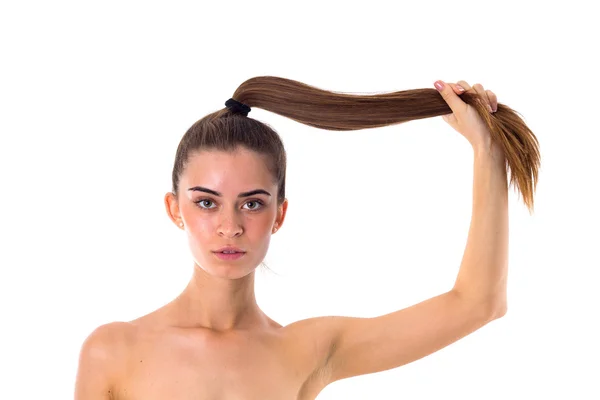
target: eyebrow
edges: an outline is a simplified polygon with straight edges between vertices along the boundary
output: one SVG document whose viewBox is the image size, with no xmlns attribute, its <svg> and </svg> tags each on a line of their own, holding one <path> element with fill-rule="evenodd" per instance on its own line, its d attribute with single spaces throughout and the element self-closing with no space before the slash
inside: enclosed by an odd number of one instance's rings
<svg viewBox="0 0 600 400">
<path fill-rule="evenodd" d="M 261 189 L 257 189 L 252 191 L 244 192 L 240 193 L 237 197 L 239 198 L 251 196 L 257 194 L 265 194 L 269 196 L 271 196 L 271 194 L 265 190 Z M 188 189 L 190 191 L 199 191 L 204 192 L 215 195 L 216 196 L 221 197 L 222 195 L 221 193 L 204 187 L 199 186 L 195 186 Z"/>
</svg>

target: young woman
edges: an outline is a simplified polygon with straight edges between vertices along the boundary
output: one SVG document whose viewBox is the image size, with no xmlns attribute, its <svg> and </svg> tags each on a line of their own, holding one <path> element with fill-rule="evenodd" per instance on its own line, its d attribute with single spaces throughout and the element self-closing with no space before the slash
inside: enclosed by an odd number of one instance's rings
<svg viewBox="0 0 600 400">
<path fill-rule="evenodd" d="M 498 103 L 495 94 L 478 84 L 435 82 L 436 89 L 419 89 L 373 96 L 356 96 L 325 91 L 295 81 L 274 77 L 255 77 L 243 83 L 223 109 L 202 118 L 189 129 L 178 146 L 172 177 L 173 189 L 164 196 L 167 215 L 179 229 L 185 230 L 195 263 L 193 277 L 183 292 L 167 305 L 130 322 L 110 322 L 97 328 L 86 339 L 81 350 L 75 390 L 75 400 L 128 399 L 152 400 L 203 399 L 314 399 L 328 384 L 341 379 L 395 368 L 426 356 L 454 342 L 507 313 L 508 222 L 507 163 L 531 211 L 539 161 L 536 138 L 511 108 Z M 278 134 L 266 125 L 247 116 L 254 105 L 309 125 L 326 129 L 349 130 L 389 125 L 443 114 L 445 120 L 471 143 L 474 153 L 473 212 L 466 249 L 454 287 L 447 292 L 407 308 L 374 318 L 328 317 L 311 318 L 283 326 L 267 316 L 257 305 L 254 290 L 255 270 L 267 253 L 270 237 L 283 226 L 288 204 L 285 197 L 286 153 Z"/>
</svg>

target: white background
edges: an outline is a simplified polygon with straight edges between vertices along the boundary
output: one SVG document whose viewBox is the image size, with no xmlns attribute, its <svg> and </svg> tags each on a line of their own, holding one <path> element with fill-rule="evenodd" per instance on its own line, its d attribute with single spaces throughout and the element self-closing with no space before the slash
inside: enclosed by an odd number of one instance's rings
<svg viewBox="0 0 600 400">
<path fill-rule="evenodd" d="M 162 198 L 170 189 L 173 161 L 179 140 L 193 122 L 220 108 L 242 82 L 254 76 L 271 75 L 298 80 L 323 89 L 364 94 L 433 87 L 434 80 L 478 82 L 496 93 L 500 102 L 518 111 L 539 139 L 542 161 L 533 216 L 510 187 L 509 309 L 507 315 L 441 351 L 400 368 L 334 382 L 317 399 L 413 399 L 600 398 L 598 328 L 599 211 L 598 178 L 598 42 L 597 14 L 582 1 L 531 3 L 513 2 L 316 2 L 147 2 L 4 1 L 0 9 L 0 102 L 1 240 L 0 262 L 2 399 L 72 399 L 79 349 L 87 334 L 103 323 L 135 319 L 167 303 L 182 291 L 192 274 L 192 263 L 184 232 L 169 222 Z M 265 262 L 275 272 L 257 271 L 256 298 L 267 315 L 282 324 L 320 315 L 377 316 L 411 305 L 446 291 L 453 285 L 463 253 L 471 217 L 473 156 L 470 144 L 439 117 L 384 128 L 345 132 L 318 130 L 254 107 L 249 116 L 272 125 L 280 133 L 288 153 L 287 189 L 288 213 L 282 229 L 273 236 Z"/>
</svg>

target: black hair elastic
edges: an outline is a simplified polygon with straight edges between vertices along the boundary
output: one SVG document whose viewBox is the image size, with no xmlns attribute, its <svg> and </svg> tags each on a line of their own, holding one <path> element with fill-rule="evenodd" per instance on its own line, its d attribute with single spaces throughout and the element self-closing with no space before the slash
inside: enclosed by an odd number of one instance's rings
<svg viewBox="0 0 600 400">
<path fill-rule="evenodd" d="M 246 117 L 251 110 L 251 108 L 247 105 L 237 101 L 232 98 L 231 98 L 225 102 L 225 106 L 230 109 L 233 113 L 237 113 L 242 115 Z"/>
</svg>

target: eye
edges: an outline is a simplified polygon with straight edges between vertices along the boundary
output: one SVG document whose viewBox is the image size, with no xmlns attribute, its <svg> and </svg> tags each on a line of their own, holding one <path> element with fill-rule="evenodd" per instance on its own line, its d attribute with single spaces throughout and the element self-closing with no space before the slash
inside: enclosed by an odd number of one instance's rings
<svg viewBox="0 0 600 400">
<path fill-rule="evenodd" d="M 251 211 L 257 211 L 261 209 L 264 205 L 264 203 L 260 200 L 256 199 L 254 200 L 250 200 L 245 202 L 244 204 L 257 203 L 261 206 L 259 207 L 255 207 L 248 209 Z M 207 198 L 204 198 L 194 202 L 195 203 L 202 209 L 208 210 L 213 208 L 215 207 L 208 208 L 200 205 L 200 204 L 208 202 L 209 203 L 213 203 L 213 201 Z"/>
<path fill-rule="evenodd" d="M 250 209 L 251 211 L 255 211 L 256 210 L 261 209 L 264 204 L 262 201 L 258 200 L 251 200 L 244 203 L 246 204 L 253 203 L 258 204 L 261 206 L 259 207 L 255 207 Z"/>
<path fill-rule="evenodd" d="M 196 203 L 200 208 L 204 209 L 208 209 L 199 205 L 202 203 L 203 203 L 207 202 L 212 203 L 212 201 L 208 199 L 200 199 L 200 200 L 193 202 Z"/>
</svg>

